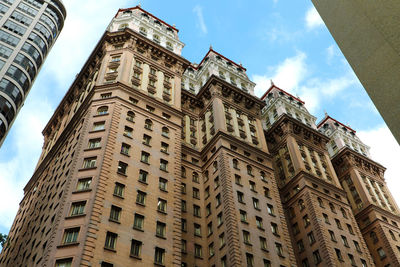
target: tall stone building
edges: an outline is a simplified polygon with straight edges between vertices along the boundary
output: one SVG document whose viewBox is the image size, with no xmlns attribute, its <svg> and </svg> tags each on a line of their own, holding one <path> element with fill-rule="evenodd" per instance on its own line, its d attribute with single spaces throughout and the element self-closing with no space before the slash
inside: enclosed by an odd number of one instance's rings
<svg viewBox="0 0 400 267">
<path fill-rule="evenodd" d="M 384 174 L 385 168 L 369 158 L 368 149 L 360 140 L 356 135 L 356 132 L 349 127 L 328 116 L 326 116 L 318 125 L 319 130 L 331 139 L 328 145 L 328 150 L 332 158 L 332 162 L 337 174 L 342 187 L 345 191 L 353 212 L 372 256 L 377 266 L 400 266 L 400 215 L 399 210 L 384 180 Z"/>
<path fill-rule="evenodd" d="M 213 266 L 280 267 L 303 266 L 374 266 L 369 240 L 364 241 L 366 228 L 357 226 L 359 215 L 355 212 L 353 202 L 347 200 L 348 188 L 341 184 L 342 172 L 337 176 L 334 167 L 343 150 L 335 154 L 330 146 L 335 138 L 315 125 L 316 118 L 309 114 L 301 100 L 274 86 L 260 99 L 254 96 L 254 83 L 247 77 L 245 68 L 210 48 L 199 64 L 191 63 L 180 55 L 184 44 L 178 39 L 178 29 L 138 7 L 119 10 L 45 128 L 43 151 L 34 174 L 24 189 L 24 195 L 4 249 L 0 255 L 0 266 L 48 266 L 52 267 L 89 266 L 115 267 L 136 266 Z M 389 224 L 370 218 L 380 242 L 386 242 Z M 395 221 L 395 214 L 388 212 L 386 219 Z M 378 207 L 361 213 L 382 212 Z M 390 251 L 385 247 L 386 254 L 392 258 L 394 244 Z M 388 203 L 397 210 L 392 199 Z M 389 228 L 398 236 L 397 229 Z"/>
<path fill-rule="evenodd" d="M 0 110 L 0 148 L 4 140 L 26 98 L 43 62 L 63 27 L 66 13 L 63 3 L 59 0 L 1 0 L 0 3 Z"/>
<path fill-rule="evenodd" d="M 266 104 L 263 110 L 263 116 L 265 120 L 266 138 L 273 160 L 273 165 L 277 182 L 290 231 L 292 243 L 296 256 L 298 266 L 373 266 L 374 264 L 346 196 L 346 192 L 342 188 L 330 160 L 330 156 L 326 146 L 330 138 L 319 132 L 315 124 L 316 118 L 310 114 L 305 107 L 305 103 L 274 85 L 262 97 Z"/>
</svg>

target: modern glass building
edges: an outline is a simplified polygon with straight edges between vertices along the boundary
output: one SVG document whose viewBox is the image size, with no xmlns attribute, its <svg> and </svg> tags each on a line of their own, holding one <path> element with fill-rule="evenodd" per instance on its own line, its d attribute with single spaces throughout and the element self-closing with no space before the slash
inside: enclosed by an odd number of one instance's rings
<svg viewBox="0 0 400 267">
<path fill-rule="evenodd" d="M 0 147 L 3 142 L 5 137 L 22 105 L 45 58 L 58 36 L 63 26 L 66 15 L 65 7 L 60 0 L 0 0 Z"/>
</svg>

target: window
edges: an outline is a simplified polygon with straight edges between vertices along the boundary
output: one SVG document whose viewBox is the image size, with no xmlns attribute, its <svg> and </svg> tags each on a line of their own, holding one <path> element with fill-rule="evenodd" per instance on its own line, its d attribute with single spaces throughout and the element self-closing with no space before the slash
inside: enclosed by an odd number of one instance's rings
<svg viewBox="0 0 400 267">
<path fill-rule="evenodd" d="M 145 145 L 150 146 L 151 138 L 151 136 L 145 134 L 143 135 L 143 139 L 142 143 Z"/>
<path fill-rule="evenodd" d="M 253 207 L 258 210 L 260 210 L 259 200 L 255 198 L 251 199 L 253 200 Z"/>
<path fill-rule="evenodd" d="M 219 176 L 217 176 L 214 180 L 214 189 L 218 188 L 220 184 Z"/>
<path fill-rule="evenodd" d="M 244 194 L 242 192 L 238 191 L 237 190 L 237 195 L 238 201 L 239 203 L 243 203 L 244 205 Z"/>
<path fill-rule="evenodd" d="M 324 220 L 326 224 L 330 224 L 328 215 L 324 213 L 323 214 Z"/>
<path fill-rule="evenodd" d="M 99 107 L 97 110 L 97 115 L 104 115 L 108 114 L 108 107 L 106 106 L 101 106 L 103 107 Z"/>
<path fill-rule="evenodd" d="M 377 251 L 379 256 L 381 260 L 385 258 L 386 258 L 386 254 L 384 250 L 382 248 L 378 248 Z"/>
<path fill-rule="evenodd" d="M 353 242 L 355 247 L 358 252 L 361 252 L 361 250 L 360 246 L 358 242 L 354 240 Z"/>
<path fill-rule="evenodd" d="M 157 221 L 156 228 L 156 236 L 158 237 L 165 238 L 166 232 L 166 224 L 161 222 Z"/>
<path fill-rule="evenodd" d="M 212 244 L 209 244 L 208 249 L 209 257 L 210 257 L 214 256 L 215 252 L 214 251 L 214 243 L 210 243 Z"/>
<path fill-rule="evenodd" d="M 362 267 L 367 267 L 367 264 L 365 260 L 361 259 Z"/>
<path fill-rule="evenodd" d="M 271 267 L 271 262 L 269 260 L 263 259 L 263 261 L 264 267 Z"/>
<path fill-rule="evenodd" d="M 373 242 L 373 243 L 377 243 L 379 241 L 377 236 L 375 232 L 373 231 L 370 232 L 370 237 Z"/>
<path fill-rule="evenodd" d="M 91 180 L 93 179 L 90 178 L 82 178 L 84 179 L 79 179 L 78 181 L 76 190 L 78 191 L 82 191 L 90 189 Z"/>
<path fill-rule="evenodd" d="M 306 207 L 305 206 L 304 201 L 301 199 L 298 201 L 298 205 L 301 211 L 302 210 Z"/>
<path fill-rule="evenodd" d="M 276 253 L 279 254 L 277 255 L 282 257 L 283 255 L 283 249 L 281 244 L 279 243 L 275 243 Z"/>
<path fill-rule="evenodd" d="M 233 167 L 234 169 L 238 169 L 238 160 L 237 159 L 233 159 L 232 161 Z"/>
<path fill-rule="evenodd" d="M 267 250 L 267 243 L 266 238 L 262 237 L 259 237 L 260 243 L 260 248 L 263 250 Z"/>
<path fill-rule="evenodd" d="M 181 252 L 185 254 L 187 253 L 187 241 L 182 239 L 181 242 Z"/>
<path fill-rule="evenodd" d="M 91 168 L 95 168 L 96 166 L 96 157 L 91 157 L 93 158 L 88 158 L 84 159 L 83 166 L 84 169 Z"/>
<path fill-rule="evenodd" d="M 210 193 L 209 186 L 207 186 L 205 190 L 205 199 L 207 199 L 210 195 Z"/>
<path fill-rule="evenodd" d="M 256 222 L 257 228 L 262 229 L 263 229 L 263 221 L 261 217 L 256 216 Z"/>
<path fill-rule="evenodd" d="M 186 212 L 187 211 L 187 207 L 186 202 L 185 200 L 181 200 L 181 210 L 182 212 Z"/>
<path fill-rule="evenodd" d="M 207 235 L 211 235 L 213 233 L 212 222 L 210 222 L 207 226 Z"/>
<path fill-rule="evenodd" d="M 144 216 L 136 213 L 134 216 L 134 221 L 133 228 L 141 230 L 143 230 L 144 224 Z"/>
<path fill-rule="evenodd" d="M 133 130 L 132 128 L 125 126 L 124 131 L 124 136 L 126 136 L 132 138 L 132 134 Z"/>
<path fill-rule="evenodd" d="M 131 122 L 135 121 L 134 120 L 135 115 L 132 111 L 128 111 L 127 114 L 126 120 L 130 121 Z"/>
<path fill-rule="evenodd" d="M 335 213 L 336 213 L 336 211 L 334 205 L 331 203 L 329 203 L 329 206 L 332 212 Z"/>
<path fill-rule="evenodd" d="M 349 247 L 348 242 L 346 237 L 342 235 L 341 238 L 344 246 Z"/>
<path fill-rule="evenodd" d="M 293 234 L 296 235 L 300 232 L 300 231 L 297 221 L 296 223 L 292 225 Z"/>
<path fill-rule="evenodd" d="M 320 207 L 323 208 L 324 208 L 323 202 L 321 198 L 318 197 L 317 199 Z"/>
<path fill-rule="evenodd" d="M 309 244 L 311 245 L 315 242 L 315 238 L 313 234 L 313 232 L 311 232 L 307 234 L 308 240 L 309 240 Z"/>
<path fill-rule="evenodd" d="M 317 250 L 313 252 L 313 256 L 314 262 L 316 265 L 320 263 L 322 260 L 318 250 Z"/>
<path fill-rule="evenodd" d="M 218 169 L 218 164 L 215 160 L 213 163 L 213 172 L 216 172 Z"/>
<path fill-rule="evenodd" d="M 201 236 L 201 227 L 200 225 L 195 223 L 194 226 L 194 235 L 197 236 Z"/>
<path fill-rule="evenodd" d="M 131 246 L 131 248 L 130 255 L 134 257 L 140 258 L 141 254 L 142 242 L 137 240 L 132 239 Z"/>
<path fill-rule="evenodd" d="M 302 259 L 302 267 L 310 267 L 309 263 L 307 258 L 306 257 L 303 261 Z"/>
<path fill-rule="evenodd" d="M 142 64 L 142 62 L 136 60 L 135 62 L 135 66 L 139 68 L 141 68 Z"/>
<path fill-rule="evenodd" d="M 246 253 L 246 259 L 247 267 L 254 267 L 254 258 L 252 254 Z"/>
<path fill-rule="evenodd" d="M 389 232 L 389 233 L 392 239 L 396 241 L 396 238 L 394 234 L 390 229 Z"/>
<path fill-rule="evenodd" d="M 165 213 L 167 212 L 167 201 L 163 199 L 160 199 L 159 197 L 157 207 L 157 211 Z"/>
<path fill-rule="evenodd" d="M 263 187 L 264 191 L 264 196 L 268 198 L 272 198 L 270 196 L 270 189 L 265 187 Z"/>
<path fill-rule="evenodd" d="M 200 258 L 202 257 L 202 246 L 197 244 L 195 244 L 195 257 Z"/>
<path fill-rule="evenodd" d="M 119 222 L 121 214 L 122 209 L 119 207 L 112 205 L 111 208 L 109 220 L 112 221 Z"/>
<path fill-rule="evenodd" d="M 167 182 L 169 182 L 165 179 L 160 177 L 159 180 L 159 189 L 163 191 L 167 191 Z"/>
<path fill-rule="evenodd" d="M 62 244 L 67 244 L 76 243 L 77 241 L 80 228 L 69 228 L 71 229 L 66 229 L 64 232 L 63 238 L 62 240 Z"/>
<path fill-rule="evenodd" d="M 302 240 L 299 240 L 297 243 L 297 245 L 299 252 L 303 252 L 305 249 L 304 244 Z"/>
<path fill-rule="evenodd" d="M 106 237 L 105 244 L 105 248 L 114 250 L 116 245 L 117 235 L 117 234 L 111 232 L 107 232 Z"/>
<path fill-rule="evenodd" d="M 338 260 L 343 261 L 343 258 L 340 250 L 335 248 L 335 252 L 338 259 Z"/>
<path fill-rule="evenodd" d="M 121 154 L 128 155 L 129 155 L 130 145 L 126 144 L 127 143 L 122 143 L 121 148 Z"/>
<path fill-rule="evenodd" d="M 155 256 L 154 260 L 156 264 L 164 265 L 165 263 L 165 249 L 164 249 L 157 247 L 155 249 Z"/>
<path fill-rule="evenodd" d="M 330 235 L 331 240 L 335 242 L 336 242 L 336 238 L 334 232 L 330 230 L 328 230 Z"/>
<path fill-rule="evenodd" d="M 241 178 L 241 176 L 236 174 L 235 175 L 235 183 L 238 185 L 242 185 Z"/>
<path fill-rule="evenodd" d="M 164 153 L 168 154 L 169 146 L 169 144 L 162 142 L 161 143 L 161 149 L 160 151 Z"/>
<path fill-rule="evenodd" d="M 168 161 L 163 159 L 161 159 L 160 162 L 160 170 L 167 171 L 168 163 Z"/>
<path fill-rule="evenodd" d="M 347 224 L 347 227 L 350 234 L 354 234 L 353 230 L 351 225 Z"/>
<path fill-rule="evenodd" d="M 150 154 L 146 152 L 142 151 L 141 156 L 141 162 L 149 164 L 149 162 Z"/>
<path fill-rule="evenodd" d="M 253 176 L 253 171 L 251 166 L 249 165 L 247 165 L 247 173 L 248 175 Z"/>
<path fill-rule="evenodd" d="M 274 207 L 272 205 L 268 204 L 267 205 L 267 210 L 269 215 L 275 216 Z"/>
<path fill-rule="evenodd" d="M 223 233 L 219 235 L 219 240 L 220 248 L 225 245 L 225 238 L 224 233 Z"/>
<path fill-rule="evenodd" d="M 340 209 L 342 214 L 344 218 L 348 218 L 346 211 L 342 208 Z"/>
<path fill-rule="evenodd" d="M 356 263 L 353 255 L 352 254 L 348 254 L 349 259 L 351 264 L 354 266 L 356 266 Z"/>
<path fill-rule="evenodd" d="M 219 193 L 216 197 L 216 206 L 217 208 L 220 204 L 221 206 L 221 200 L 220 195 Z"/>
<path fill-rule="evenodd" d="M 126 171 L 127 171 L 128 164 L 125 163 L 121 161 L 119 161 L 117 172 L 120 174 L 126 175 Z"/>
<path fill-rule="evenodd" d="M 200 199 L 200 193 L 199 189 L 193 187 L 193 198 Z"/>
<path fill-rule="evenodd" d="M 253 190 L 251 191 L 256 192 L 256 186 L 255 182 L 251 181 L 249 181 L 250 190 Z"/>
<path fill-rule="evenodd" d="M 167 127 L 163 127 L 162 130 L 162 136 L 167 137 L 169 137 L 169 129 Z"/>
<path fill-rule="evenodd" d="M 186 184 L 185 183 L 181 183 L 181 192 L 182 194 L 186 194 Z"/>
<path fill-rule="evenodd" d="M 146 118 L 144 128 L 150 130 L 152 130 L 153 124 L 151 120 L 147 119 Z"/>
<path fill-rule="evenodd" d="M 240 210 L 240 216 L 241 222 L 243 222 L 247 223 L 247 215 L 246 211 Z"/>
<path fill-rule="evenodd" d="M 262 170 L 260 173 L 260 177 L 262 181 L 267 182 L 267 179 L 265 174 Z"/>
<path fill-rule="evenodd" d="M 99 148 L 100 146 L 100 144 L 101 138 L 96 138 L 98 139 L 90 139 L 89 142 L 88 148 L 91 149 Z"/>
<path fill-rule="evenodd" d="M 223 223 L 222 212 L 221 212 L 217 215 L 217 219 L 218 225 L 219 226 Z"/>
<path fill-rule="evenodd" d="M 60 259 L 56 261 L 55 266 L 56 267 L 71 267 L 72 265 L 72 259 Z"/>
<path fill-rule="evenodd" d="M 202 216 L 200 214 L 200 206 L 194 205 L 193 206 L 193 215 L 197 217 L 198 217 Z"/>
<path fill-rule="evenodd" d="M 192 177 L 192 181 L 196 183 L 197 183 L 201 182 L 199 180 L 199 176 L 197 172 L 193 172 Z"/>
<path fill-rule="evenodd" d="M 335 219 L 336 224 L 338 228 L 338 229 L 342 229 L 342 227 L 340 221 L 337 219 Z"/>
<path fill-rule="evenodd" d="M 138 190 L 137 192 L 136 203 L 141 205 L 145 205 L 146 195 L 146 193 Z"/>
<path fill-rule="evenodd" d="M 181 230 L 184 232 L 188 231 L 187 230 L 187 223 L 186 219 L 181 219 Z"/>
<path fill-rule="evenodd" d="M 72 203 L 71 208 L 69 215 L 72 216 L 76 216 L 84 214 L 85 204 L 86 206 L 86 201 L 82 201 L 80 202 L 76 202 Z"/>
<path fill-rule="evenodd" d="M 274 235 L 279 235 L 278 229 L 278 225 L 275 223 L 271 223 L 271 230 Z"/>
<path fill-rule="evenodd" d="M 139 182 L 145 183 L 146 184 L 147 182 L 148 172 L 147 172 L 143 170 L 139 170 Z"/>
</svg>

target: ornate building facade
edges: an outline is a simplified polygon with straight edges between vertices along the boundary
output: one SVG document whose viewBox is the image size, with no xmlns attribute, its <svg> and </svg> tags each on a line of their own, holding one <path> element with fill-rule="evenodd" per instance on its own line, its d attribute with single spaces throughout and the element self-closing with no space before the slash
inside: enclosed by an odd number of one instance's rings
<svg viewBox="0 0 400 267">
<path fill-rule="evenodd" d="M 0 110 L 0 148 L 4 140 L 26 98 L 43 62 L 62 29 L 66 15 L 65 7 L 60 0 L 1 0 L 0 3 Z"/>
<path fill-rule="evenodd" d="M 318 130 L 313 116 L 308 113 L 302 101 L 274 86 L 260 99 L 254 96 L 254 83 L 247 77 L 245 68 L 210 48 L 199 64 L 191 63 L 180 55 L 184 45 L 179 39 L 177 29 L 137 6 L 133 8 L 119 10 L 43 131 L 45 141 L 37 169 L 24 189 L 25 193 L 5 247 L 0 255 L 0 266 L 100 266 L 104 267 L 143 266 L 245 266 L 249 267 L 292 266 L 374 266 L 368 241 L 364 242 L 365 228 L 357 226 L 358 218 L 342 184 L 331 162 L 330 136 Z"/>
</svg>

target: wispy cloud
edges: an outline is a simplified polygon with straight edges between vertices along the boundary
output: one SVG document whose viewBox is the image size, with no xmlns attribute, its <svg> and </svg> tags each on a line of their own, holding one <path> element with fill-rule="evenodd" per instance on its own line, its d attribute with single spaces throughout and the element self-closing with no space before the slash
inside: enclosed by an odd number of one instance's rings
<svg viewBox="0 0 400 267">
<path fill-rule="evenodd" d="M 200 5 L 196 5 L 193 9 L 193 11 L 197 16 L 198 21 L 197 22 L 197 26 L 199 27 L 203 34 L 207 34 L 208 32 L 207 27 L 204 20 L 203 13 L 203 9 Z"/>
<path fill-rule="evenodd" d="M 307 11 L 305 17 L 306 27 L 310 30 L 321 26 L 325 24 L 317 11 L 314 6 L 311 6 Z"/>
</svg>

